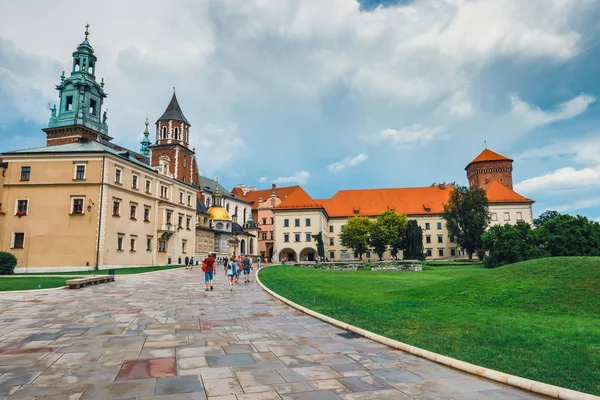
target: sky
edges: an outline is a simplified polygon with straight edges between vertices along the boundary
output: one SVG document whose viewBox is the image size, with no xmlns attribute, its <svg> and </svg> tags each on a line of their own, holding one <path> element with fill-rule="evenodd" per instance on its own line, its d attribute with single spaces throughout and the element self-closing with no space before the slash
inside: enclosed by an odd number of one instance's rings
<svg viewBox="0 0 600 400">
<path fill-rule="evenodd" d="M 84 38 L 84 25 L 91 24 L 89 40 L 98 58 L 96 75 L 106 80 L 109 133 L 119 145 L 139 150 L 146 114 L 153 123 L 165 109 L 175 88 L 184 114 L 191 123 L 191 143 L 196 150 L 201 174 L 213 178 L 231 188 L 239 183 L 260 188 L 299 184 L 314 198 L 328 198 L 341 189 L 426 186 L 441 181 L 467 184 L 464 168 L 485 146 L 514 160 L 515 191 L 534 200 L 534 215 L 550 209 L 600 220 L 600 1 L 593 0 L 221 0 L 143 1 L 106 0 L 91 8 L 87 2 L 0 0 L 0 152 L 45 145 L 44 129 L 51 114 L 47 106 L 58 102 L 56 87 L 62 70 L 70 70 L 72 52 Z"/>
</svg>

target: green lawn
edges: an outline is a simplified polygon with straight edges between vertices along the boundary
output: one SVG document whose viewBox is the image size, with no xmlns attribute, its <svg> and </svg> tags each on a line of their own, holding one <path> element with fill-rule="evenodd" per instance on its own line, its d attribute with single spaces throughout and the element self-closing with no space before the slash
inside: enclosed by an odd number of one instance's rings
<svg viewBox="0 0 600 400">
<path fill-rule="evenodd" d="M 123 268 L 115 269 L 115 275 L 137 274 L 141 273 L 180 268 L 184 267 L 180 265 L 167 265 L 165 266 L 141 267 Z M 13 275 L 17 276 L 38 275 L 73 275 L 77 276 L 92 275 L 92 274 L 99 275 L 104 275 L 108 274 L 108 270 L 101 270 L 97 271 L 92 270 L 88 271 L 68 272 L 31 273 L 15 274 Z M 200 266 L 196 267 L 200 269 Z"/>
<path fill-rule="evenodd" d="M 295 302 L 329 316 L 394 339 L 435 352 L 508 373 L 588 393 L 600 394 L 600 263 L 600 257 L 573 257 L 532 260 L 489 270 L 479 266 L 425 267 L 423 272 L 375 272 L 369 271 L 343 272 L 281 266 L 262 269 L 259 277 L 266 286 Z"/>
<path fill-rule="evenodd" d="M 31 277 L 15 278 L 0 278 L 0 292 L 5 291 L 30 290 L 35 289 L 45 289 L 65 286 L 65 278 L 45 277 L 35 278 Z"/>
</svg>

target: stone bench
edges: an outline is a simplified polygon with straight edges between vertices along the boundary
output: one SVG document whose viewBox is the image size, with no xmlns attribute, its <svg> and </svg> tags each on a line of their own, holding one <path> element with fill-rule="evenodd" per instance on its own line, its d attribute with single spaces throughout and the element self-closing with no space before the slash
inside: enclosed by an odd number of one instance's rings
<svg viewBox="0 0 600 400">
<path fill-rule="evenodd" d="M 111 282 L 115 280 L 114 275 L 102 275 L 100 276 L 94 276 L 82 278 L 74 279 L 66 281 L 66 285 L 68 285 L 70 289 L 77 289 L 89 285 L 95 285 L 101 283 Z"/>
</svg>

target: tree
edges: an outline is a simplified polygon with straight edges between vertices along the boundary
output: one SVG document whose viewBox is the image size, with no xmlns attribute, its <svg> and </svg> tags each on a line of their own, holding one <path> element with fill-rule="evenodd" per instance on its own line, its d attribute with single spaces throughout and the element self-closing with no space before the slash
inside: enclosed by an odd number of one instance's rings
<svg viewBox="0 0 600 400">
<path fill-rule="evenodd" d="M 420 260 L 424 259 L 423 243 L 423 239 L 422 228 L 418 224 L 416 220 L 409 220 L 407 223 L 405 239 L 405 248 L 404 257 L 405 259 Z"/>
<path fill-rule="evenodd" d="M 12 275 L 16 266 L 17 261 L 16 257 L 12 254 L 7 252 L 0 252 L 0 275 Z"/>
<path fill-rule="evenodd" d="M 388 210 L 381 213 L 371 225 L 369 243 L 381 261 L 384 253 L 389 247 L 394 258 L 400 249 L 404 248 L 404 239 L 406 231 L 406 226 L 407 220 L 405 214 L 397 214 L 392 210 Z"/>
<path fill-rule="evenodd" d="M 455 237 L 459 246 L 467 252 L 470 260 L 472 260 L 472 256 L 475 251 L 483 246 L 481 236 L 485 231 L 490 221 L 488 202 L 485 191 L 481 188 L 477 187 L 468 188 L 464 186 L 456 186 L 451 193 L 448 202 L 444 207 L 444 212 L 442 217 L 446 222 L 449 234 Z"/>
<path fill-rule="evenodd" d="M 538 228 L 542 226 L 547 222 L 550 220 L 555 218 L 561 215 L 559 212 L 552 210 L 547 210 L 541 214 L 536 218 L 534 220 L 534 225 L 537 229 Z"/>
<path fill-rule="evenodd" d="M 530 225 L 523 221 L 519 221 L 514 225 L 507 224 L 492 226 L 482 237 L 484 247 L 489 251 L 489 255 L 485 260 L 485 267 L 492 268 L 511 263 L 548 256 L 548 253 L 543 250 L 536 241 L 535 234 Z"/>
<path fill-rule="evenodd" d="M 540 227 L 534 230 L 541 247 L 547 251 L 551 256 L 600 256 L 600 224 L 589 220 L 584 216 L 559 215 L 547 221 Z"/>
<path fill-rule="evenodd" d="M 340 241 L 343 246 L 350 248 L 362 258 L 362 255 L 367 251 L 369 244 L 370 225 L 372 224 L 368 217 L 355 216 L 350 218 L 340 234 Z"/>
<path fill-rule="evenodd" d="M 369 240 L 369 244 L 377 255 L 380 261 L 382 261 L 383 255 L 387 249 L 390 241 L 390 234 L 386 227 L 382 225 L 380 221 L 376 220 L 370 224 Z"/>
</svg>

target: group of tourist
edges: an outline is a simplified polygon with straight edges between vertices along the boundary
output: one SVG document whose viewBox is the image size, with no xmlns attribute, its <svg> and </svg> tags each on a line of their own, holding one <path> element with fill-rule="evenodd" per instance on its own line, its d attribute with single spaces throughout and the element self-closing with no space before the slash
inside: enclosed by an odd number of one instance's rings
<svg viewBox="0 0 600 400">
<path fill-rule="evenodd" d="M 223 265 L 225 274 L 227 277 L 230 289 L 231 292 L 235 284 L 239 283 L 240 276 L 243 272 L 244 278 L 244 284 L 250 283 L 250 273 L 253 268 L 253 264 L 252 260 L 248 255 L 229 258 L 217 258 L 215 253 L 209 255 L 203 260 L 202 269 L 205 275 L 205 291 L 212 291 L 213 287 L 214 275 L 216 267 L 221 264 Z M 257 267 L 260 268 L 261 259 L 258 256 L 257 261 Z M 187 265 L 188 261 L 186 258 L 186 269 Z"/>
</svg>

